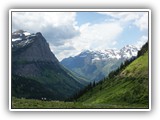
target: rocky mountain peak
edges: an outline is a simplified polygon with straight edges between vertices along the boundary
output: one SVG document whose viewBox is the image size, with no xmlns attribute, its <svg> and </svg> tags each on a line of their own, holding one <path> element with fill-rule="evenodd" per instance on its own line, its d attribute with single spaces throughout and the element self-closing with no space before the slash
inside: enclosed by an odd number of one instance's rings
<svg viewBox="0 0 160 120">
<path fill-rule="evenodd" d="M 68 58 L 63 59 L 61 62 L 65 67 L 88 79 L 92 81 L 96 81 L 102 79 L 106 76 L 112 71 L 117 69 L 125 60 L 128 60 L 132 58 L 137 56 L 138 49 L 134 46 L 130 45 L 126 45 L 128 46 L 124 46 L 121 50 L 115 49 L 97 50 L 93 51 L 89 50 L 86 50 L 82 52 L 76 56 Z"/>
<path fill-rule="evenodd" d="M 137 55 L 138 50 L 135 46 L 131 45 L 127 45 L 125 46 L 121 49 L 120 50 L 116 49 L 112 49 L 100 50 L 93 51 L 89 50 L 86 50 L 80 53 L 79 55 L 75 56 L 75 57 L 79 56 L 80 57 L 88 57 L 86 58 L 90 57 L 92 60 L 92 62 L 101 61 L 106 61 L 110 59 L 129 59 L 133 57 L 136 57 Z"/>
<path fill-rule="evenodd" d="M 14 60 L 19 61 L 41 61 L 58 62 L 57 58 L 54 55 L 51 51 L 49 47 L 49 45 L 46 40 L 43 36 L 42 33 L 38 32 L 35 34 L 30 34 L 30 35 L 28 34 L 26 35 L 23 33 L 24 34 L 23 37 L 17 35 L 17 37 L 15 36 L 14 35 L 13 39 L 19 39 L 17 40 L 12 40 L 12 49 L 16 55 L 14 55 Z M 18 55 L 17 53 L 18 51 Z"/>
<path fill-rule="evenodd" d="M 12 34 L 12 83 L 14 92 L 14 96 L 19 97 L 28 98 L 32 98 L 40 99 L 45 97 L 48 100 L 65 100 L 69 98 L 79 91 L 80 89 L 84 87 L 84 85 L 88 83 L 82 79 L 78 77 L 76 77 L 69 71 L 61 65 L 60 65 L 58 60 L 57 59 L 51 51 L 49 47 L 49 45 L 46 40 L 43 36 L 42 33 L 39 32 L 35 34 L 31 34 L 27 32 L 20 31 L 15 33 L 16 34 Z"/>
</svg>

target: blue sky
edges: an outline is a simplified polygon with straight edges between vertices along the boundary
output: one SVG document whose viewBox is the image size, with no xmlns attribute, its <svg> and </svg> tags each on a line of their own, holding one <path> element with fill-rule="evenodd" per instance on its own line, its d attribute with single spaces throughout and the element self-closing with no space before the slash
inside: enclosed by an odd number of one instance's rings
<svg viewBox="0 0 160 120">
<path fill-rule="evenodd" d="M 136 43 L 140 40 L 138 39 L 142 37 L 141 36 L 145 35 L 146 37 L 148 35 L 148 31 L 147 30 L 143 31 L 140 31 L 139 28 L 135 27 L 137 26 L 132 26 L 131 28 L 127 27 L 124 28 L 124 30 L 118 38 L 118 39 L 122 41 L 123 42 L 118 42 L 120 43 L 115 46 L 115 47 L 119 49 L 126 45 L 130 44 L 131 45 L 136 45 Z"/>
<path fill-rule="evenodd" d="M 22 29 L 32 33 L 41 32 L 49 43 L 51 49 L 58 59 L 61 60 L 64 58 L 71 56 L 75 56 L 84 50 L 102 50 L 111 48 L 115 48 L 119 49 L 129 44 L 134 45 L 140 48 L 148 39 L 148 12 L 12 12 L 12 25 L 13 31 L 15 30 Z"/>
<path fill-rule="evenodd" d="M 95 12 L 77 12 L 76 17 L 77 25 L 80 26 L 86 23 L 96 24 L 102 22 L 104 22 L 105 18 L 106 19 L 110 17 L 102 14 L 99 14 Z"/>
<path fill-rule="evenodd" d="M 120 49 L 126 45 L 130 44 L 132 45 L 136 45 L 136 43 L 140 40 L 138 39 L 142 36 L 147 36 L 148 34 L 148 29 L 147 29 L 143 31 L 142 31 L 136 26 L 131 23 L 134 21 L 129 21 L 131 22 L 128 22 L 126 26 L 125 25 L 122 33 L 121 33 L 117 39 L 119 39 L 119 43 L 113 46 L 115 48 Z M 112 20 L 113 18 L 112 16 L 103 14 L 100 14 L 96 12 L 77 12 L 76 21 L 77 21 L 77 25 L 80 26 L 86 23 L 96 24 L 100 23 L 104 23 L 104 22 Z M 116 19 L 117 21 L 117 18 Z"/>
</svg>

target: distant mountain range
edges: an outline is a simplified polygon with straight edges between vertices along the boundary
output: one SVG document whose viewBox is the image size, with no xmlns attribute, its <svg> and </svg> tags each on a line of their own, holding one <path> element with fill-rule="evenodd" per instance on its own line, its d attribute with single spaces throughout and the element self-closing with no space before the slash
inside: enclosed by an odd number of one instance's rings
<svg viewBox="0 0 160 120">
<path fill-rule="evenodd" d="M 44 98 L 48 100 L 50 99 L 55 100 L 64 100 L 73 95 L 77 91 L 83 88 L 87 83 L 84 78 L 75 76 L 69 71 L 61 65 L 55 56 L 51 51 L 48 44 L 42 34 L 39 32 L 35 34 L 31 34 L 22 30 L 18 31 L 17 31 L 12 34 L 12 96 L 23 98 L 41 99 Z"/>
<path fill-rule="evenodd" d="M 134 46 L 132 45 L 128 45 L 119 50 L 114 49 L 110 49 L 98 51 L 93 51 L 87 50 L 82 52 L 78 55 L 73 57 L 66 58 L 61 61 L 62 66 L 63 65 L 70 70 L 74 71 L 75 72 L 80 75 L 85 77 L 91 81 L 98 81 L 102 79 L 107 76 L 110 72 L 116 69 L 126 60 L 131 59 L 137 56 L 138 49 Z"/>
<path fill-rule="evenodd" d="M 146 43 L 138 53 L 138 54 L 137 58 L 133 61 L 129 61 L 126 65 L 121 66 L 121 67 L 108 75 L 110 76 L 104 79 L 104 80 L 99 82 L 96 84 L 89 85 L 87 88 L 82 91 L 76 100 L 83 103 L 88 104 L 91 106 L 95 106 L 95 108 L 131 108 L 148 109 L 149 107 L 149 79 L 149 68 L 148 61 L 149 56 L 148 43 Z"/>
</svg>

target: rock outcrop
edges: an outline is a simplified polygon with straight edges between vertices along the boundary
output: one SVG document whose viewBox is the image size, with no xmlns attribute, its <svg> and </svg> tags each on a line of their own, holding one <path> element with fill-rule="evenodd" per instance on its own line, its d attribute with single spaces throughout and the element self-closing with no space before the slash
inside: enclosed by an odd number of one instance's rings
<svg viewBox="0 0 160 120">
<path fill-rule="evenodd" d="M 37 34 L 24 35 L 24 33 L 18 33 L 22 35 L 17 36 L 17 38 L 14 35 L 14 39 L 17 39 L 16 41 L 12 41 L 12 76 L 17 76 L 12 78 L 17 78 L 19 82 L 19 78 L 26 78 L 23 80 L 29 79 L 30 83 L 32 80 L 38 82 L 38 84 L 36 83 L 32 83 L 35 84 L 36 85 L 41 84 L 42 88 L 45 88 L 45 92 L 47 89 L 49 93 L 54 93 L 47 98 L 51 99 L 60 100 L 64 100 L 68 98 L 74 94 L 78 91 L 83 87 L 80 80 L 78 79 L 73 75 L 69 71 L 59 64 L 59 62 L 53 53 L 52 53 L 46 40 L 40 32 L 36 33 Z M 22 91 L 24 91 L 24 95 L 26 94 L 30 94 L 28 98 L 33 98 L 31 97 L 35 93 L 26 93 L 26 91 L 32 91 L 28 88 L 30 90 L 26 90 L 26 86 L 25 89 L 20 86 L 25 86 L 23 82 L 24 81 L 20 81 L 23 83 L 12 82 L 18 84 L 12 86 L 16 87 L 12 89 L 17 89 L 17 87 Z M 20 93 L 16 93 L 17 92 L 15 91 L 15 95 L 19 95 Z M 42 97 L 46 96 L 44 95 L 44 93 Z M 34 89 L 34 85 L 32 85 L 33 87 Z M 43 90 L 39 90 L 37 91 L 41 91 Z M 27 83 L 26 81 L 25 84 Z M 20 96 L 23 97 L 25 96 Z"/>
</svg>

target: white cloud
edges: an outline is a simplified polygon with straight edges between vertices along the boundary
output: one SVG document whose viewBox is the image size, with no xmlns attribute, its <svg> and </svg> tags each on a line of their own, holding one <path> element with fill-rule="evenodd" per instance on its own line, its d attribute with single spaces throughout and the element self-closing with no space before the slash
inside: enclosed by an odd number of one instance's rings
<svg viewBox="0 0 160 120">
<path fill-rule="evenodd" d="M 133 24 L 131 25 L 135 25 L 141 30 L 147 30 L 148 28 L 148 13 L 146 12 L 97 12 L 100 14 L 108 15 L 112 17 L 114 17 L 110 19 L 114 20 L 112 19 L 117 20 L 123 24 L 127 24 L 125 23 L 130 22 Z"/>
<path fill-rule="evenodd" d="M 58 46 L 52 45 L 54 44 L 50 45 L 51 50 L 56 56 L 59 60 L 61 60 L 67 57 L 71 56 L 75 56 L 77 54 L 77 50 L 72 46 L 70 42 L 67 42 L 62 45 Z"/>
<path fill-rule="evenodd" d="M 19 29 L 27 30 L 28 31 L 34 33 L 38 32 L 42 32 L 42 33 L 47 40 L 51 43 L 56 44 L 56 45 L 63 44 L 63 40 L 71 38 L 79 34 L 79 32 L 77 28 L 75 19 L 76 15 L 76 13 L 74 12 L 12 12 L 12 29 L 13 31 Z"/>
<path fill-rule="evenodd" d="M 66 40 L 64 46 L 67 47 L 71 47 L 75 49 L 70 49 L 63 51 L 59 52 L 57 55 L 57 56 L 60 60 L 64 57 L 74 56 L 75 55 L 79 53 L 84 50 L 101 50 L 106 49 L 110 47 L 111 47 L 116 44 L 117 38 L 119 34 L 123 31 L 123 28 L 119 24 L 115 22 L 110 22 L 112 23 L 108 23 L 94 24 L 92 25 L 88 23 L 85 24 L 80 27 L 80 35 L 75 37 L 72 39 L 70 39 Z M 56 50 L 56 46 L 54 49 Z"/>
<path fill-rule="evenodd" d="M 96 24 L 92 25 L 86 24 L 81 26 L 80 28 L 80 32 L 81 32 L 80 36 L 77 36 L 76 40 L 73 40 L 73 46 L 77 48 L 78 50 L 87 49 L 97 49 L 95 50 L 105 49 L 109 47 L 111 47 L 112 43 L 116 40 L 116 38 L 122 31 L 123 30 L 121 26 L 117 23 L 102 23 L 100 24 Z"/>
<path fill-rule="evenodd" d="M 56 26 L 64 25 L 69 24 L 73 24 L 75 21 L 76 13 L 74 12 L 12 12 L 12 16 L 13 28 L 16 24 L 16 29 L 18 29 L 17 27 L 21 28 L 22 27 L 24 28 L 22 29 L 28 29 L 33 31 L 37 31 L 37 29 L 41 30 L 43 28 L 49 25 Z M 21 26 L 22 24 L 23 26 Z"/>
<path fill-rule="evenodd" d="M 76 12 L 13 12 L 12 15 L 12 28 L 13 30 L 20 29 L 26 30 L 33 33 L 40 32 L 41 32 L 49 43 L 52 51 L 57 57 L 60 61 L 61 60 L 66 57 L 73 56 L 77 55 L 78 54 L 84 50 L 101 50 L 113 47 L 113 46 L 118 44 L 118 38 L 121 33 L 122 33 L 124 28 L 129 24 L 126 23 L 131 23 L 130 26 L 132 25 L 136 25 L 141 30 L 146 30 L 148 25 L 147 26 L 148 23 L 147 14 L 146 14 L 142 12 L 102 12 L 99 14 L 103 14 L 111 16 L 111 18 L 105 20 L 101 23 L 94 24 L 88 23 L 86 23 L 80 26 L 77 26 L 76 16 Z M 143 36 L 139 42 L 138 41 L 137 46 L 139 46 L 146 41 L 146 36 Z"/>
<path fill-rule="evenodd" d="M 148 14 L 147 13 L 143 14 L 139 19 L 136 19 L 134 24 L 138 27 L 141 29 L 139 30 L 144 30 L 148 29 Z"/>
<path fill-rule="evenodd" d="M 137 42 L 135 45 L 138 49 L 142 49 L 140 48 L 148 41 L 148 37 L 146 36 L 141 36 L 141 37 Z"/>
<path fill-rule="evenodd" d="M 138 18 L 141 13 L 135 12 L 100 12 L 98 13 L 103 14 L 111 16 L 114 18 L 122 20 L 126 22 L 127 21 L 133 20 Z"/>
</svg>

